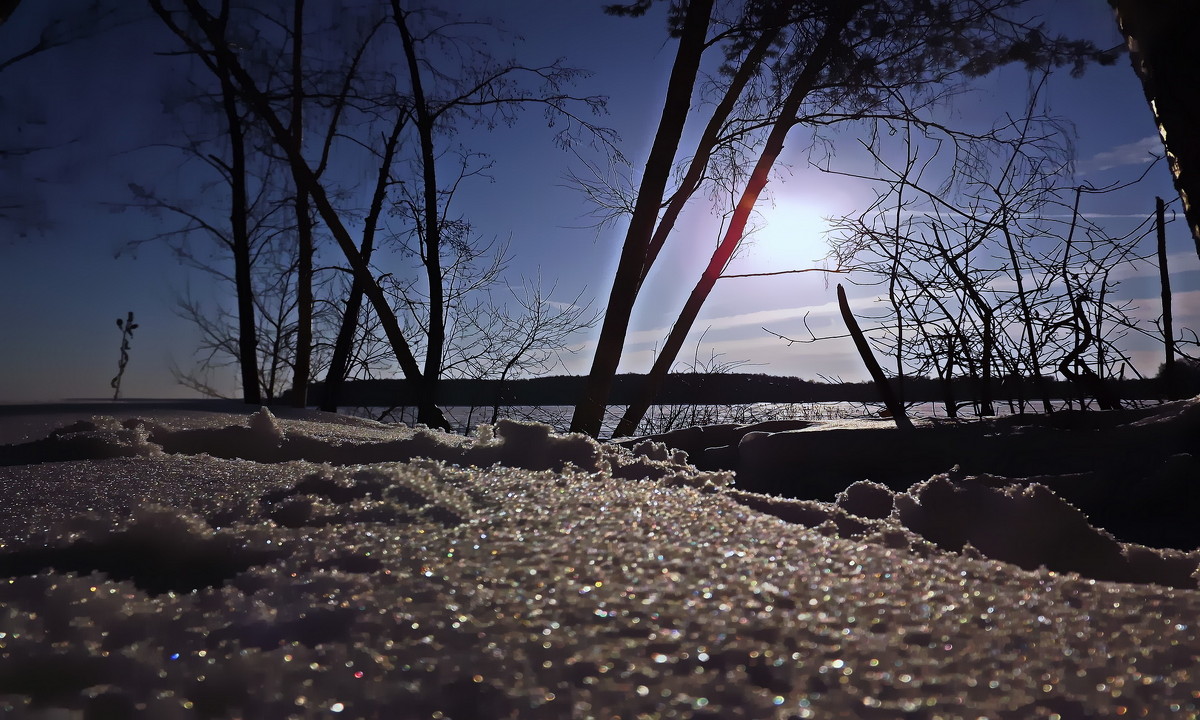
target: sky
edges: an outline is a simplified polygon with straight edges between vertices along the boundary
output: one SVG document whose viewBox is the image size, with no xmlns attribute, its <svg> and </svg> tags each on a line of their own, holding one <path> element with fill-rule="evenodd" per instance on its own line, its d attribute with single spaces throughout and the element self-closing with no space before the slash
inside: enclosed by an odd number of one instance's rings
<svg viewBox="0 0 1200 720">
<path fill-rule="evenodd" d="M 193 367 L 198 339 L 195 328 L 174 311 L 184 293 L 210 304 L 229 299 L 231 292 L 180 262 L 155 236 L 173 228 L 169 221 L 121 206 L 131 202 L 130 183 L 163 190 L 186 187 L 193 169 L 164 143 L 179 142 L 177 120 L 164 110 L 164 100 L 187 88 L 177 59 L 162 55 L 178 46 L 153 19 L 133 19 L 109 31 L 26 60 L 0 73 L 0 149 L 48 143 L 53 149 L 0 162 L 0 184 L 23 204 L 0 228 L 0 402 L 33 402 L 111 396 L 110 381 L 117 372 L 122 334 L 114 321 L 133 311 L 137 325 L 121 387 L 123 397 L 188 397 L 196 394 L 175 382 L 170 369 Z M 491 178 L 465 184 L 457 201 L 482 236 L 509 242 L 513 256 L 508 281 L 540 277 L 562 303 L 580 297 L 599 311 L 606 301 L 623 235 L 623 223 L 597 229 L 587 199 L 567 181 L 568 173 L 584 170 L 576 154 L 555 148 L 545 121 L 537 111 L 526 113 L 514 127 L 463 133 L 458 141 L 491 155 Z M 523 0 L 501 4 L 471 0 L 454 5 L 466 17 L 488 17 L 519 36 L 506 38 L 513 54 L 532 64 L 557 60 L 592 72 L 573 87 L 576 93 L 607 95 L 607 114 L 596 120 L 619 133 L 619 150 L 637 167 L 647 155 L 674 51 L 659 18 L 639 20 L 606 17 L 596 3 Z M 719 281 L 680 359 L 719 357 L 752 372 L 859 380 L 867 377 L 848 340 L 790 345 L 766 331 L 801 338 L 805 319 L 816 332 L 841 333 L 832 287 L 820 273 Z M 1149 111 L 1126 56 L 1113 67 L 1090 67 L 1084 77 L 1052 76 L 1046 91 L 1052 111 L 1074 123 L 1078 181 L 1099 186 L 1136 179 L 1160 147 Z M 873 197 L 873 185 L 812 169 L 803 138 L 794 134 L 781 160 L 790 172 L 779 172 L 769 185 L 770 200 L 759 203 L 761 229 L 728 272 L 751 273 L 822 266 L 826 218 L 865 209 Z M 636 309 L 621 370 L 645 371 L 714 245 L 718 233 L 714 219 L 702 209 L 689 214 L 659 262 Z M 981 79 L 944 111 L 963 124 L 990 124 L 1004 113 L 1018 111 L 1029 81 L 1024 72 L 1011 68 Z M 1129 190 L 1091 198 L 1083 210 L 1118 229 L 1138 223 L 1153 210 L 1155 195 L 1175 199 L 1168 172 L 1161 163 Z M 1200 328 L 1200 265 L 1182 222 L 1167 229 L 1178 326 Z M 1079 34 L 1106 48 L 1121 43 L 1107 4 L 1088 0 L 1039 0 L 1051 28 Z M 35 39 L 51 9 L 26 1 L 0 29 L 0 56 Z M 1124 283 L 1145 318 L 1158 316 L 1157 269 L 1145 264 Z M 868 169 L 851 134 L 836 135 L 830 167 L 850 173 Z M 562 356 L 561 372 L 586 373 L 597 330 L 593 329 Z M 1146 343 L 1131 349 L 1142 372 L 1153 373 L 1160 350 Z M 873 290 L 851 289 L 856 311 L 871 312 Z M 237 376 L 231 371 L 211 380 L 233 395 Z"/>
</svg>

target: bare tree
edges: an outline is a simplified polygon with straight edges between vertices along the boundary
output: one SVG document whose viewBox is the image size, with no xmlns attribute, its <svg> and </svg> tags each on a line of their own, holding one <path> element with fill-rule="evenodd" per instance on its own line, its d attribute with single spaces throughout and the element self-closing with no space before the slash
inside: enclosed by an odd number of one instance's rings
<svg viewBox="0 0 1200 720">
<path fill-rule="evenodd" d="M 297 336 L 296 248 L 289 238 L 280 237 L 271 246 L 255 256 L 253 295 L 256 322 L 258 385 L 262 390 L 264 402 L 279 398 L 293 383 L 296 362 Z M 240 337 L 237 314 L 219 303 L 205 303 L 188 293 L 176 302 L 176 314 L 188 321 L 200 332 L 196 364 L 190 368 L 172 367 L 172 373 L 178 382 L 205 395 L 224 398 L 225 390 L 209 379 L 211 373 L 231 365 L 239 367 L 238 356 Z M 314 367 L 322 367 L 321 345 L 314 347 Z M 212 265 L 200 265 L 198 269 L 214 274 Z M 284 214 L 288 208 L 282 206 L 279 213 Z"/>
<path fill-rule="evenodd" d="M 235 345 L 244 402 L 257 405 L 275 394 L 275 383 L 285 354 L 289 368 L 307 376 L 307 343 L 303 342 L 306 327 L 311 327 L 311 319 L 304 316 L 306 306 L 311 312 L 311 299 L 304 297 L 305 288 L 311 289 L 311 272 L 305 275 L 305 266 L 311 266 L 311 223 L 300 192 L 293 195 L 293 224 L 282 219 L 284 185 L 279 171 L 286 168 L 267 152 L 270 139 L 239 95 L 230 56 L 204 53 L 194 46 L 188 50 L 208 71 L 218 88 L 215 92 L 204 89 L 202 77 L 190 78 L 202 88 L 183 105 L 183 113 L 210 112 L 220 117 L 221 130 L 212 139 L 191 138 L 179 148 L 190 161 L 202 163 L 217 174 L 228 201 L 219 203 L 227 207 L 227 218 L 221 222 L 210 217 L 197 203 L 162 199 L 152 190 L 130 184 L 137 202 L 149 210 L 168 210 L 184 220 L 186 224 L 165 236 L 175 252 L 192 266 L 226 280 L 234 286 L 236 306 L 236 332 L 229 338 L 223 310 L 215 317 L 206 316 L 191 297 L 180 301 L 178 309 L 183 317 L 191 319 L 200 330 L 208 351 L 198 370 L 223 363 L 224 351 Z M 209 235 L 227 253 L 234 270 L 230 274 L 187 246 L 189 236 L 199 231 Z M 235 11 L 228 0 L 223 0 L 211 20 L 215 31 L 233 41 L 247 29 L 231 17 Z M 288 332 L 275 331 L 268 346 L 276 349 L 262 358 L 271 368 L 264 374 L 260 365 L 259 315 L 266 322 L 289 322 Z M 291 93 L 294 113 L 303 96 L 297 72 L 303 27 L 293 33 Z M 275 75 L 285 55 L 281 47 L 276 54 L 266 47 L 254 57 L 268 75 Z M 288 260 L 274 256 L 266 273 L 300 272 L 297 281 L 277 275 L 256 279 L 256 260 L 282 253 Z M 299 298 L 274 296 L 265 304 L 256 297 L 256 286 L 272 288 L 282 285 Z M 282 301 L 299 317 L 290 322 L 274 313 Z M 288 249 L 279 243 L 281 235 L 295 233 L 299 249 Z M 303 2 L 295 4 L 295 22 L 301 21 Z M 210 388 L 203 380 L 187 383 L 196 388 Z M 293 118 L 293 132 L 299 132 L 300 116 Z M 130 247 L 136 247 L 146 240 L 135 240 Z M 275 307 L 263 312 L 267 304 Z M 286 346 L 278 344 L 288 337 Z"/>
<path fill-rule="evenodd" d="M 449 211 L 455 189 L 462 180 L 482 171 L 469 168 L 470 160 L 464 157 L 452 182 L 444 186 L 439 179 L 440 136 L 452 132 L 453 122 L 510 121 L 519 106 L 535 103 L 582 124 L 586 131 L 603 137 L 607 133 L 575 117 L 569 106 L 579 102 L 595 111 L 602 106 L 599 98 L 572 98 L 557 89 L 578 74 L 558 64 L 539 68 L 497 63 L 475 45 L 464 45 L 464 38 L 451 34 L 449 24 L 429 24 L 438 18 L 428 10 L 416 11 L 406 9 L 399 0 L 391 0 L 391 17 L 399 33 L 406 64 L 418 150 L 416 161 L 417 187 L 402 200 L 416 242 L 411 246 L 419 259 L 425 275 L 423 313 L 424 364 L 418 392 L 428 402 L 434 395 L 437 380 L 444 371 L 450 298 L 446 297 L 448 279 L 462 276 L 461 272 L 445 273 L 442 255 L 448 251 L 461 258 L 474 252 L 466 245 L 471 226 Z M 439 58 L 430 51 L 433 43 L 451 43 L 466 60 L 450 67 L 439 66 Z M 544 83 L 541 91 L 530 93 L 519 87 L 524 76 L 536 76 Z M 425 26 L 418 35 L 414 30 L 423 19 Z"/>
<path fill-rule="evenodd" d="M 223 83 L 219 104 L 226 123 L 224 138 L 229 142 L 223 153 L 208 143 L 194 140 L 180 147 L 187 162 L 204 165 L 219 178 L 222 198 L 214 200 L 217 206 L 226 208 L 226 218 L 213 217 L 197 203 L 163 199 L 152 189 L 129 182 L 134 206 L 156 214 L 169 213 L 183 222 L 178 228 L 152 238 L 138 238 L 126 244 L 131 251 L 152 240 L 165 241 L 182 261 L 233 286 L 236 308 L 233 319 L 236 332 L 229 338 L 233 344 L 216 343 L 238 361 L 242 399 L 249 404 L 261 404 L 263 397 L 260 383 L 255 296 L 255 261 L 261 254 L 278 252 L 271 242 L 280 230 L 276 225 L 278 188 L 268 164 L 251 171 L 246 144 L 246 125 L 229 87 Z M 226 334 L 216 328 L 225 326 L 201 313 L 191 313 L 196 308 L 189 300 L 180 304 L 182 317 L 206 321 L 197 325 L 205 336 Z M 207 252 L 195 252 L 190 241 L 197 234 L 205 235 L 220 248 L 224 260 L 232 264 L 232 271 L 212 259 Z"/>
<path fill-rule="evenodd" d="M 295 177 L 298 189 L 311 197 L 321 217 L 349 262 L 382 323 L 397 360 L 406 376 L 415 382 L 420 382 L 421 374 L 408 342 L 371 271 L 359 252 L 350 234 L 313 169 L 303 155 L 292 134 L 276 112 L 269 99 L 232 50 L 219 19 L 194 0 L 185 0 L 183 11 L 186 17 L 197 25 L 201 35 L 195 37 L 160 0 L 150 0 L 152 7 L 168 27 L 195 52 L 204 57 L 210 66 L 231 67 L 236 78 L 239 94 L 267 126 L 275 142 L 284 152 Z M 440 410 L 426 399 L 420 406 L 419 419 L 429 425 L 441 428 L 449 427 Z"/>
<path fill-rule="evenodd" d="M 183 0 L 177 10 L 169 9 L 162 0 L 150 0 L 151 7 L 183 43 L 214 69 L 219 65 L 231 67 L 239 98 L 258 118 L 291 169 L 297 192 L 306 195 L 349 264 L 354 278 L 371 305 L 375 319 L 380 322 L 402 372 L 417 390 L 418 421 L 443 429 L 449 426 L 436 404 L 435 384 L 442 370 L 445 339 L 441 230 L 454 220 L 445 207 L 446 188 L 438 186 L 439 137 L 452 130 L 454 120 L 464 119 L 488 123 L 511 121 L 521 106 L 539 103 L 556 119 L 566 122 L 557 139 L 564 144 L 581 132 L 603 139 L 606 132 L 574 113 L 575 106 L 600 110 L 601 98 L 574 98 L 559 87 L 578 73 L 559 64 L 537 67 L 493 62 L 473 41 L 451 35 L 464 24 L 438 21 L 440 15 L 431 10 L 409 11 L 398 2 L 390 2 L 388 18 L 398 32 L 409 82 L 409 95 L 401 99 L 395 92 L 376 92 L 358 111 L 371 118 L 408 112 L 409 127 L 416 128 L 418 153 L 414 183 L 420 203 L 417 226 L 409 229 L 419 240 L 431 318 L 420 341 L 425 351 L 424 368 L 418 363 L 412 342 L 371 266 L 366 243 L 356 244 L 346 226 L 351 216 L 335 206 L 329 189 L 337 187 L 320 176 L 324 164 L 309 161 L 302 143 L 263 82 L 253 76 L 219 19 L 196 0 Z M 436 68 L 436 56 L 421 56 L 421 48 L 442 42 L 454 48 L 442 55 L 464 60 L 457 77 Z M 387 173 L 384 187 L 396 180 L 395 168 L 385 167 Z M 430 23 L 418 32 L 412 28 L 417 20 Z M 386 149 L 377 156 L 387 158 Z"/>
<path fill-rule="evenodd" d="M 497 396 L 485 400 L 493 408 L 493 423 L 508 379 L 545 371 L 558 363 L 559 354 L 575 335 L 595 323 L 596 316 L 591 316 L 578 295 L 569 303 L 552 301 L 553 289 L 544 290 L 540 281 L 523 280 L 518 288 L 505 282 L 510 257 L 507 244 L 478 237 L 471 222 L 461 218 L 441 221 L 442 252 L 440 298 L 445 328 L 439 376 L 497 381 Z M 434 302 L 424 291 L 424 248 L 419 235 L 409 235 L 402 247 L 405 256 L 411 258 L 418 271 L 417 276 L 389 275 L 384 280 L 385 287 L 415 339 L 415 350 L 421 354 L 433 316 L 429 309 Z M 449 208 L 460 182 L 485 172 L 490 166 L 482 156 L 461 156 L 457 177 L 442 199 L 443 208 Z M 397 213 L 412 219 L 421 215 L 421 201 L 406 189 L 400 189 Z"/>
<path fill-rule="evenodd" d="M 985 135 L 959 142 L 956 156 L 942 165 L 955 172 L 950 183 L 926 185 L 922 177 L 944 146 L 925 138 L 933 150 L 914 150 L 912 137 L 903 157 L 925 156 L 919 170 L 909 161 L 893 164 L 878 151 L 872 151 L 887 189 L 868 213 L 842 218 L 835 226 L 830 256 L 840 268 L 854 270 L 864 283 L 895 288 L 900 302 L 891 304 L 875 340 L 914 375 L 934 370 L 948 388 L 957 366 L 973 377 L 980 414 L 992 414 L 991 386 L 996 373 L 1033 378 L 1046 412 L 1052 409 L 1043 377 L 1059 372 L 1105 408 L 1119 405 L 1104 381 L 1116 364 L 1128 360 L 1117 348 L 1122 335 L 1137 325 L 1126 302 L 1112 300 L 1116 270 L 1137 266 L 1148 258 L 1140 243 L 1147 233 L 1145 224 L 1118 238 L 1093 223 L 1078 210 L 1082 194 L 1117 190 L 1070 186 L 1070 156 L 1064 129 L 1030 103 L 1024 117 L 1012 119 Z M 914 339 L 910 344 L 899 342 L 898 326 Z M 958 405 L 948 394 L 947 411 L 953 415 Z"/>
<path fill-rule="evenodd" d="M 230 215 L 231 237 L 230 242 L 235 268 L 234 278 L 237 294 L 239 330 L 239 353 L 244 403 L 261 404 L 261 390 L 257 383 L 258 375 L 256 350 L 257 342 L 251 283 L 251 247 L 247 201 L 247 163 L 245 141 L 245 131 L 229 62 L 225 57 L 218 56 L 213 59 L 213 70 L 220 83 L 222 108 L 226 119 L 230 148 L 230 161 L 224 169 L 229 181 L 231 200 Z M 229 1 L 223 0 L 219 15 L 214 19 L 221 34 L 225 34 L 229 19 Z"/>
<path fill-rule="evenodd" d="M 648 269 L 646 260 L 675 157 L 690 108 L 690 104 L 707 38 L 714 0 L 694 0 L 686 5 L 686 13 L 678 34 L 679 44 L 665 94 L 661 119 L 645 167 L 603 319 L 601 331 L 584 393 L 576 405 L 571 424 L 572 431 L 598 435 L 608 397 L 620 358 L 637 294 Z M 640 4 L 642 13 L 650 2 Z"/>
<path fill-rule="evenodd" d="M 497 382 L 496 393 L 492 403 L 491 424 L 498 420 L 507 382 L 518 376 L 545 374 L 562 364 L 560 354 L 581 331 L 595 324 L 599 315 L 591 313 L 589 305 L 581 302 L 582 292 L 566 304 L 552 301 L 553 289 L 544 291 L 539 280 L 524 283 L 520 289 L 509 287 L 511 300 L 490 306 L 488 312 L 476 315 L 474 321 L 484 320 L 486 324 L 480 328 L 480 336 L 488 339 L 488 345 L 472 364 L 471 375 L 480 378 L 494 378 Z"/>
<path fill-rule="evenodd" d="M 635 404 L 629 406 L 617 432 L 631 432 L 655 395 L 709 293 L 736 252 L 789 133 L 802 124 L 814 131 L 825 125 L 883 117 L 925 124 L 920 112 L 953 90 L 957 79 L 983 74 L 1003 63 L 1083 63 L 1097 54 L 1090 45 L 1047 36 L 1043 29 L 1014 18 L 1012 11 L 1024 4 L 1019 0 L 982 4 L 971 2 L 930 4 L 845 2 L 833 3 L 781 1 L 734 3 L 731 17 L 707 25 L 691 13 L 705 4 L 690 3 L 686 12 L 672 15 L 672 30 L 681 37 L 680 53 L 689 39 L 700 47 L 724 47 L 729 74 L 710 85 L 722 94 L 746 63 L 760 63 L 750 74 L 762 82 L 747 82 L 738 100 L 740 112 L 724 120 L 711 148 L 697 151 L 692 157 L 723 158 L 724 168 L 710 164 L 705 175 L 716 187 L 724 183 L 735 201 L 716 250 L 676 320 Z M 572 429 L 597 434 L 606 398 L 620 356 L 628 316 L 640 287 L 629 278 L 643 278 L 657 253 L 646 253 L 663 201 L 662 188 L 642 182 L 648 217 L 633 215 L 586 391 L 576 408 Z M 695 75 L 669 87 L 668 93 L 691 95 L 695 90 Z M 664 147 L 675 147 L 665 138 L 679 129 L 664 122 L 659 131 Z M 760 55 L 755 51 L 767 34 L 772 52 Z M 647 163 L 647 178 L 661 169 Z M 625 9 L 645 10 L 649 1 Z"/>
</svg>

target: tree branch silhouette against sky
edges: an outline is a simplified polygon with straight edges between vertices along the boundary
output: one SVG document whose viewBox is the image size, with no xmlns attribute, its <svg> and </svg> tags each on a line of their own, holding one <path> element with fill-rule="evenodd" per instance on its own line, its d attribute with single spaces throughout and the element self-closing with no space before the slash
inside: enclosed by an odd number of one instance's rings
<svg viewBox="0 0 1200 720">
<path fill-rule="evenodd" d="M 164 243 L 141 242 L 178 228 L 177 221 L 133 208 L 130 182 L 212 213 L 213 177 L 176 148 L 191 136 L 214 130 L 179 108 L 197 89 L 171 33 L 140 3 L 120 4 L 101 33 L 61 25 L 44 37 L 45 29 L 94 3 L 72 0 L 61 3 L 0 3 L 0 65 L 46 38 L 69 40 L 5 66 L 0 78 L 0 335 L 0 403 L 105 396 L 111 376 L 112 318 L 133 310 L 141 327 L 122 382 L 122 397 L 192 397 L 196 391 L 177 384 L 170 368 L 191 366 L 201 340 L 198 329 L 176 313 L 177 299 L 186 296 L 229 309 L 235 304 L 229 287 L 194 270 Z M 455 189 L 455 202 L 480 240 L 507 244 L 511 257 L 504 284 L 520 290 L 524 279 L 541 276 L 556 303 L 604 309 L 629 221 L 594 202 L 602 194 L 616 208 L 642 180 L 678 42 L 665 33 L 667 3 L 651 3 L 644 18 L 606 16 L 601 3 L 522 0 L 501 4 L 471 0 L 457 3 L 451 12 L 479 26 L 497 57 L 540 68 L 556 62 L 586 71 L 563 89 L 574 96 L 607 96 L 606 113 L 585 118 L 617 133 L 611 146 L 583 141 L 564 149 L 556 140 L 564 125 L 534 108 L 491 123 L 463 125 L 440 149 L 448 154 L 463 149 L 488 155 Z M 850 339 L 790 346 L 769 331 L 794 338 L 841 328 L 833 289 L 819 273 L 782 273 L 819 266 L 827 252 L 824 218 L 863 212 L 874 202 L 879 174 L 853 123 L 831 122 L 813 139 L 787 141 L 749 224 L 752 233 L 723 273 L 714 286 L 683 345 L 683 354 L 715 352 L 768 374 L 865 379 Z M 1075 183 L 1098 188 L 1135 180 L 1162 149 L 1138 80 L 1124 56 L 1111 67 L 1090 66 L 1080 79 L 1057 71 L 1042 90 L 1046 110 L 1072 127 Z M 712 191 L 679 214 L 672 238 L 647 274 L 631 314 L 619 371 L 646 371 L 727 226 L 724 216 L 736 178 L 713 178 Z M 931 116 L 948 125 L 981 133 L 1022 112 L 1032 80 L 1022 67 L 1007 67 L 978 78 Z M 1117 193 L 1084 196 L 1081 211 L 1121 235 L 1153 215 L 1156 194 L 1179 206 L 1168 169 L 1159 164 L 1141 182 Z M 1028 5 L 1052 31 L 1088 39 L 1104 49 L 1124 43 L 1107 3 L 1039 0 Z M 1177 327 L 1200 327 L 1200 266 L 1184 222 L 1167 226 Z M 352 26 L 338 3 L 313 3 L 304 27 L 314 34 L 310 51 L 338 55 L 370 28 Z M 1146 264 L 1125 274 L 1119 289 L 1148 320 L 1158 315 L 1158 270 Z M 572 338 L 551 372 L 586 374 L 599 326 Z M 361 176 L 361 196 L 333 198 L 339 206 L 369 208 L 377 168 L 333 158 L 337 171 Z M 846 283 L 850 304 L 866 327 L 878 302 L 877 289 Z M 372 259 L 376 275 L 412 272 L 399 253 L 379 240 Z M 315 273 L 345 262 L 324 226 L 317 227 Z M 1153 374 L 1161 349 L 1147 340 L 1129 349 L 1143 373 Z M 681 147 L 695 147 L 712 107 L 687 116 Z M 235 367 L 212 375 L 212 386 L 234 397 L 241 393 Z M 708 60 L 700 65 L 701 85 L 720 68 Z M 683 178 L 675 172 L 667 180 L 668 196 Z M 398 61 L 389 71 L 401 79 L 406 71 Z"/>
</svg>

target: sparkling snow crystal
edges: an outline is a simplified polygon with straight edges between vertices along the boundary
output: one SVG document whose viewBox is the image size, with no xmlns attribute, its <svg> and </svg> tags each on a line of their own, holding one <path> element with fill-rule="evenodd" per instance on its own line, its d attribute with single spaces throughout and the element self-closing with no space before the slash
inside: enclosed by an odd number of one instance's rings
<svg viewBox="0 0 1200 720">
<path fill-rule="evenodd" d="M 1090 526 L 1083 514 L 1042 487 L 1013 488 L 997 478 L 941 475 L 902 493 L 869 481 L 851 484 L 831 503 L 776 498 L 739 490 L 732 473 L 697 471 L 682 453 L 648 441 L 630 450 L 507 420 L 467 438 L 320 415 L 174 413 L 164 410 L 122 420 L 94 419 L 1 448 L 0 621 L 0 717 L 13 720 L 61 718 L 897 718 L 1200 717 L 1200 592 L 1193 589 L 1197 554 L 1131 547 Z M 1054 563 L 1076 564 L 1075 571 L 1047 571 Z M 779 471 L 803 473 L 801 460 Z"/>
</svg>

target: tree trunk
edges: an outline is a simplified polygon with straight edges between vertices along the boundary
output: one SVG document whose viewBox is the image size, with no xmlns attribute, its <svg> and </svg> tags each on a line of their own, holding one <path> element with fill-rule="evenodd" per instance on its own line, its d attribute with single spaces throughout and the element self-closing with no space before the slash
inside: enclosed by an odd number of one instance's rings
<svg viewBox="0 0 1200 720">
<path fill-rule="evenodd" d="M 615 374 L 620 361 L 633 307 L 641 284 L 648 247 L 657 221 L 674 159 L 690 106 L 690 101 L 704 48 L 714 0 L 690 0 L 677 52 L 671 73 L 659 125 L 647 162 L 610 294 L 591 368 L 584 391 L 575 408 L 571 424 L 571 431 L 585 433 L 594 437 L 598 435 Z"/>
<path fill-rule="evenodd" d="M 972 361 L 966 334 L 960 328 L 960 338 L 976 392 L 978 415 L 985 416 L 994 416 L 994 406 L 991 387 L 992 369 L 994 361 L 995 335 L 994 312 L 973 282 L 967 270 L 959 265 L 946 244 L 942 242 L 940 233 L 935 226 L 933 230 L 936 245 L 944 263 L 958 279 L 964 293 L 978 314 L 982 325 L 982 358 L 979 364 L 982 368 L 982 382 L 979 382 L 979 372 L 976 367 L 976 363 Z M 969 247 L 961 255 L 965 262 L 969 262 Z"/>
<path fill-rule="evenodd" d="M 778 24 L 769 25 L 746 55 L 709 120 L 696 147 L 679 187 L 670 199 L 649 241 L 639 284 L 644 281 L 687 202 L 699 187 L 719 140 L 720 133 L 746 85 L 757 73 L 762 62 L 781 28 Z"/>
<path fill-rule="evenodd" d="M 738 202 L 722 240 L 715 251 L 675 322 L 649 373 L 643 380 L 632 403 L 628 406 L 614 433 L 614 437 L 632 435 L 659 391 L 706 299 L 742 240 L 750 215 L 769 179 L 770 172 L 783 148 L 786 135 L 795 124 L 800 105 L 810 90 L 825 59 L 835 47 L 841 32 L 852 13 L 846 12 L 838 22 L 831 21 L 785 100 Z"/>
<path fill-rule="evenodd" d="M 248 225 L 247 174 L 244 128 L 238 111 L 236 92 L 228 65 L 218 59 L 217 67 L 222 93 L 222 101 L 231 143 L 230 173 L 231 193 L 231 226 L 235 289 L 237 301 L 239 330 L 238 345 L 243 397 L 245 404 L 262 404 L 257 351 L 258 343 L 251 272 L 251 250 Z M 228 0 L 222 6 L 218 22 L 223 33 L 228 17 Z"/>
<path fill-rule="evenodd" d="M 1200 55 L 1195 51 L 1200 42 L 1200 11 L 1193 0 L 1108 0 L 1116 12 L 1117 23 L 1126 40 L 1133 68 L 1140 79 L 1166 151 L 1175 186 L 1183 202 L 1184 212 L 1195 243 L 1197 254 L 1200 255 L 1200 121 L 1200 95 L 1195 90 L 1200 84 Z"/>
<path fill-rule="evenodd" d="M 843 286 L 839 283 L 836 290 L 840 313 L 854 341 L 861 358 L 877 388 L 886 407 L 899 430 L 913 430 L 912 421 L 907 417 L 904 407 L 897 398 L 881 367 L 875 358 L 868 342 L 850 308 Z"/>
<path fill-rule="evenodd" d="M 4 2 L 0 2 L 0 24 L 3 24 L 12 15 L 20 1 L 21 0 L 4 0 Z"/>
<path fill-rule="evenodd" d="M 939 371 L 939 378 L 941 385 L 943 397 L 943 403 L 949 419 L 956 419 L 958 408 L 953 385 L 953 375 L 955 362 L 954 353 L 955 338 L 947 338 L 947 357 L 945 369 Z M 937 361 L 935 355 L 934 360 L 935 366 Z"/>
<path fill-rule="evenodd" d="M 904 200 L 903 196 L 904 184 L 898 188 L 894 236 L 893 263 L 888 282 L 888 300 L 896 319 L 895 328 L 896 345 L 895 352 L 895 362 L 898 393 L 903 400 L 904 394 L 904 345 L 905 341 L 904 324 L 900 301 L 897 291 L 903 240 L 901 234 L 901 210 Z"/>
<path fill-rule="evenodd" d="M 337 336 L 329 367 L 323 385 L 319 410 L 336 413 L 342 387 L 349 372 L 349 360 L 353 347 L 354 335 L 357 329 L 362 309 L 363 289 L 356 277 L 352 282 Z"/>
<path fill-rule="evenodd" d="M 979 391 L 979 406 L 978 415 L 986 417 L 995 416 L 995 409 L 992 388 L 993 371 L 995 362 L 995 353 L 996 337 L 993 313 L 989 310 L 983 317 L 983 352 L 981 362 L 981 379 Z"/>
<path fill-rule="evenodd" d="M 227 65 L 243 96 L 252 109 L 267 125 L 276 143 L 284 152 L 298 179 L 301 189 L 308 193 L 318 213 L 350 264 L 356 277 L 363 283 L 364 292 L 375 310 L 403 373 L 413 384 L 420 384 L 423 379 L 410 347 L 381 287 L 375 280 L 315 174 L 293 142 L 290 134 L 246 70 L 238 62 L 226 43 L 222 29 L 211 22 L 211 17 L 196 0 L 185 0 L 189 15 L 200 24 L 213 53 Z M 417 421 L 430 426 L 448 430 L 450 426 L 441 411 L 431 402 L 419 397 Z M 150 0 L 158 15 L 171 25 L 170 15 L 158 0 Z M 179 27 L 177 33 L 187 41 L 187 34 Z"/>
<path fill-rule="evenodd" d="M 1157 248 L 1160 276 L 1163 332 L 1165 357 L 1161 376 L 1165 386 L 1165 394 L 1168 399 L 1175 399 L 1177 393 L 1175 385 L 1175 353 L 1172 308 L 1171 302 L 1172 298 L 1166 247 L 1165 218 L 1165 203 L 1161 197 L 1156 197 L 1156 216 Z"/>
<path fill-rule="evenodd" d="M 305 408 L 308 403 L 307 394 L 311 371 L 313 295 L 313 225 L 307 193 L 302 190 L 299 182 L 295 182 L 296 187 L 295 208 L 297 224 L 298 256 L 297 283 L 297 323 L 295 361 L 293 371 L 293 407 Z M 303 0 L 294 0 L 294 17 L 292 59 L 292 98 L 291 127 L 293 141 L 298 149 L 303 147 L 303 105 L 302 62 L 303 34 Z"/>
<path fill-rule="evenodd" d="M 297 322 L 295 360 L 293 371 L 293 407 L 302 408 L 308 406 L 308 387 L 311 375 L 313 296 L 313 224 L 307 194 L 297 190 L 296 205 L 298 242 L 299 246 L 297 276 Z"/>
<path fill-rule="evenodd" d="M 349 360 L 361 312 L 364 286 L 356 274 L 352 280 L 351 287 L 335 344 L 330 366 L 326 375 L 320 409 L 331 412 L 336 412 L 340 392 L 349 370 Z M 369 264 L 372 253 L 375 230 L 386 199 L 391 167 L 402 129 L 405 124 L 405 115 L 401 115 L 397 119 L 385 145 L 369 210 L 364 222 L 363 237 L 359 252 L 363 262 Z"/>
<path fill-rule="evenodd" d="M 436 167 L 436 153 L 433 137 L 435 117 L 431 112 L 423 88 L 414 40 L 407 24 L 407 13 L 402 9 L 398 0 L 392 0 L 393 16 L 400 33 L 409 73 L 416 127 L 420 145 L 423 192 L 423 233 L 419 229 L 421 244 L 421 259 L 425 270 L 429 300 L 426 356 L 424 361 L 423 378 L 417 387 L 418 403 L 434 404 L 437 382 L 441 374 L 445 342 L 445 305 L 441 261 L 441 222 Z"/>
</svg>

